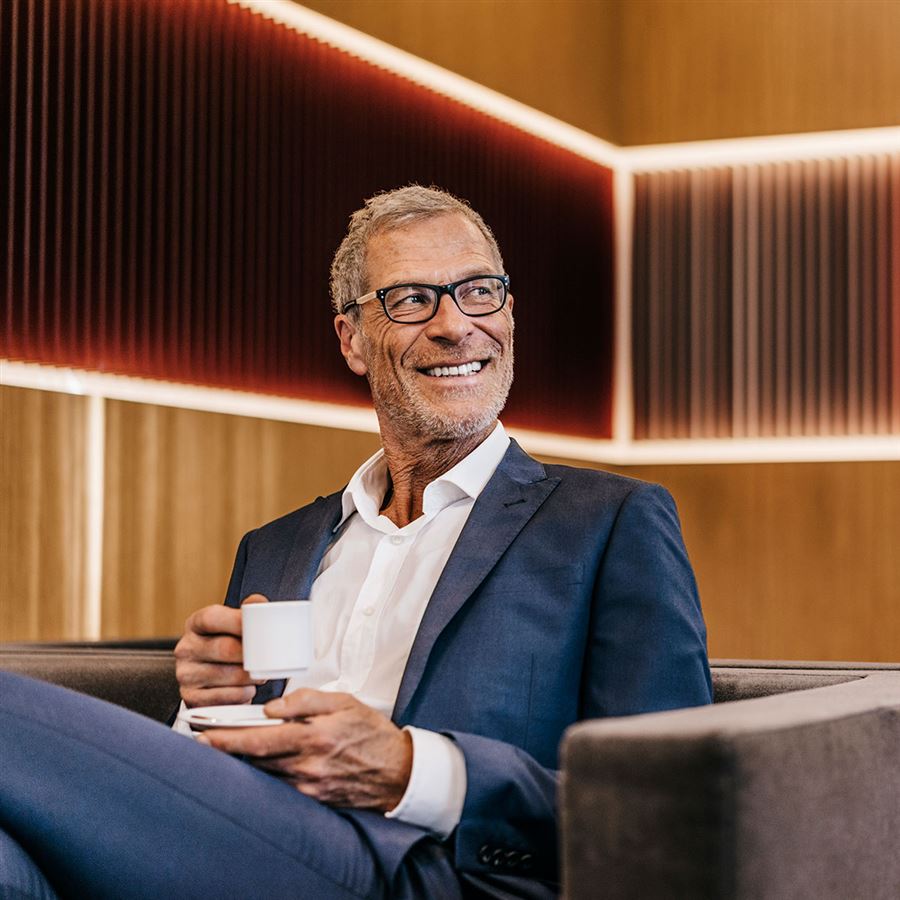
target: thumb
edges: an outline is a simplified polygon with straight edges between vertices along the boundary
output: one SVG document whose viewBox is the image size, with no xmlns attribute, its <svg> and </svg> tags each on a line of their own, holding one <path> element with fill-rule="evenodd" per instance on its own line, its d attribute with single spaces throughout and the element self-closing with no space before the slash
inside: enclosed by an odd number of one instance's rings
<svg viewBox="0 0 900 900">
<path fill-rule="evenodd" d="M 265 706 L 266 715 L 287 718 L 299 718 L 333 713 L 352 705 L 357 702 L 350 694 L 339 692 L 323 691 L 307 688 L 300 688 L 282 697 L 271 700 Z"/>
<path fill-rule="evenodd" d="M 243 600 L 241 605 L 248 605 L 258 603 L 265 603 L 269 602 L 267 597 L 261 594 L 256 593 L 249 595 Z"/>
</svg>

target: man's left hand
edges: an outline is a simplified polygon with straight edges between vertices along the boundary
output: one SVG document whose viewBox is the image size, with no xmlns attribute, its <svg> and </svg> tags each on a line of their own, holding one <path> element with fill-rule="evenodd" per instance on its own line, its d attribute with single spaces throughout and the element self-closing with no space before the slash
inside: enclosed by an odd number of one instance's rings
<svg viewBox="0 0 900 900">
<path fill-rule="evenodd" d="M 302 688 L 266 704 L 265 711 L 270 716 L 291 720 L 282 725 L 230 730 L 206 730 L 199 740 L 227 753 L 243 755 L 256 766 L 284 778 L 304 794 L 331 806 L 391 810 L 400 802 L 409 780 L 412 762 L 412 742 L 410 736 L 380 713 L 348 694 Z"/>
</svg>

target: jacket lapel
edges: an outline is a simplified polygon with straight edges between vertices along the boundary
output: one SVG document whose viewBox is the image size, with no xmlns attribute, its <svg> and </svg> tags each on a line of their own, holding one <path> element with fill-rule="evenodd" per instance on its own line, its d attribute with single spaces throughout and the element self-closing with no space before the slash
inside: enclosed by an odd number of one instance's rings
<svg viewBox="0 0 900 900">
<path fill-rule="evenodd" d="M 548 478 L 542 465 L 527 455 L 514 440 L 496 471 L 480 495 L 436 585 L 420 624 L 406 666 L 393 712 L 393 719 L 400 723 L 420 681 L 433 646 L 442 631 L 490 572 L 517 535 L 559 483 L 559 478 Z"/>
<path fill-rule="evenodd" d="M 293 544 L 279 583 L 278 592 L 274 600 L 299 599 L 308 599 L 319 564 L 333 536 L 333 530 L 339 521 L 341 513 L 341 491 L 326 497 L 319 497 L 306 512 L 297 529 L 297 537 Z M 261 704 L 282 695 L 287 683 L 286 679 L 274 679 L 258 687 L 252 704 Z"/>
<path fill-rule="evenodd" d="M 277 599 L 308 599 L 317 570 L 325 551 L 333 537 L 333 530 L 340 519 L 342 491 L 324 497 L 319 497 L 312 506 L 298 526 L 298 532 L 280 580 Z"/>
</svg>

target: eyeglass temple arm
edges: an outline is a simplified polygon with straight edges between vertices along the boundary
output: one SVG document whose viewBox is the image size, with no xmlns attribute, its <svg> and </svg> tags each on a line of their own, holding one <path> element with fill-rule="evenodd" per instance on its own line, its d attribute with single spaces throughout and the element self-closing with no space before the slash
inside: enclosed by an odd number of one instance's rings
<svg viewBox="0 0 900 900">
<path fill-rule="evenodd" d="M 377 298 L 377 291 L 373 291 L 347 304 L 343 307 L 342 312 L 345 312 L 353 306 L 359 306 L 372 300 Z"/>
</svg>

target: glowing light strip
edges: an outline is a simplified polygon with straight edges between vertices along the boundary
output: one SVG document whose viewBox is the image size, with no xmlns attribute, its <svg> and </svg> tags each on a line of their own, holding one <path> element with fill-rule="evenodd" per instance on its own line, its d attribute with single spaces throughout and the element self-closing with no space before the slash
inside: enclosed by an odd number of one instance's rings
<svg viewBox="0 0 900 900">
<path fill-rule="evenodd" d="M 632 299 L 632 238 L 634 203 L 634 180 L 630 174 L 619 168 L 614 171 L 613 200 L 615 236 L 614 341 L 613 409 L 612 434 L 617 441 L 626 445 L 631 441 L 633 434 Z"/>
<path fill-rule="evenodd" d="M 605 441 L 567 436 L 560 436 L 507 427 L 507 431 L 519 441 L 526 450 L 539 455 L 602 463 L 619 466 L 686 464 L 712 464 L 790 462 L 900 461 L 900 435 L 875 436 L 744 439 Z"/>
<path fill-rule="evenodd" d="M 378 433 L 377 420 L 373 410 L 213 388 L 194 386 L 0 360 L 0 384 L 157 405 L 371 433 Z M 544 433 L 510 427 L 509 431 L 530 452 L 567 459 L 622 465 L 830 461 L 900 460 L 900 435 L 867 437 L 790 438 L 645 441 L 599 440 Z M 98 455 L 102 472 L 102 449 Z"/>
<path fill-rule="evenodd" d="M 105 471 L 105 400 L 103 396 L 93 395 L 88 397 L 85 458 L 86 471 L 85 502 L 86 507 L 84 601 L 82 612 L 81 634 L 87 640 L 97 640 L 101 639 L 103 543 Z"/>
<path fill-rule="evenodd" d="M 474 108 L 587 158 L 608 166 L 614 165 L 619 153 L 615 146 L 586 132 L 457 74 L 346 25 L 287 0 L 227 0 L 232 3 L 408 79 L 429 89 Z"/>
<path fill-rule="evenodd" d="M 29 363 L 0 360 L 0 384 L 162 406 L 313 425 L 361 432 L 378 433 L 378 424 L 374 411 L 369 409 L 224 389 L 184 384 Z"/>
<path fill-rule="evenodd" d="M 818 159 L 841 158 L 859 155 L 900 152 L 900 126 L 856 130 L 771 136 L 619 148 L 619 163 L 631 172 L 646 171 L 661 171 L 684 168 L 711 167 Z"/>
<path fill-rule="evenodd" d="M 287 0 L 227 0 L 230 2 L 387 70 L 601 164 L 630 172 L 733 165 L 821 158 L 838 158 L 860 154 L 900 151 L 900 127 L 891 127 L 816 133 L 766 136 L 645 146 L 620 147 L 369 35 Z"/>
</svg>

